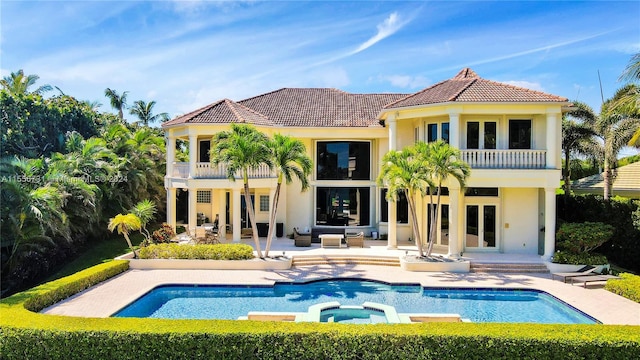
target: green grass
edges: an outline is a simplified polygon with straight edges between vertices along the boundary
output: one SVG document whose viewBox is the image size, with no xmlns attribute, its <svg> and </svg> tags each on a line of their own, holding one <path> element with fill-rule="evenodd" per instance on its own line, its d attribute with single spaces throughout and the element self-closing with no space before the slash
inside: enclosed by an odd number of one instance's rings
<svg viewBox="0 0 640 360">
<path fill-rule="evenodd" d="M 44 283 L 62 278 L 99 264 L 111 261 L 116 257 L 124 254 L 130 252 L 130 250 L 123 236 L 114 234 L 109 237 L 98 242 L 90 244 L 88 249 L 78 255 L 78 257 L 67 264 L 58 271 L 42 281 Z M 131 233 L 130 238 L 134 247 L 138 246 L 144 238 L 140 233 Z M 153 230 L 157 227 L 156 225 Z"/>
</svg>

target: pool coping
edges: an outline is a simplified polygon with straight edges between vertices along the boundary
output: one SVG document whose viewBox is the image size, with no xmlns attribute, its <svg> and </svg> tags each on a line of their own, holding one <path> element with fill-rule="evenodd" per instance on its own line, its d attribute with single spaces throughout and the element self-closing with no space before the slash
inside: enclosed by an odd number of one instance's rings
<svg viewBox="0 0 640 360">
<path fill-rule="evenodd" d="M 273 285 L 277 282 L 309 281 L 337 277 L 343 277 L 373 280 L 391 283 L 417 283 L 424 287 L 451 287 L 466 288 L 483 287 L 525 289 L 534 289 L 543 291 L 605 324 L 640 325 L 640 304 L 634 302 L 600 288 L 585 288 L 552 280 L 550 274 L 464 273 L 430 273 L 408 272 L 398 268 L 364 265 L 319 265 L 302 269 L 280 270 L 141 270 L 133 269 L 128 271 L 43 310 L 42 313 L 59 315 L 89 317 L 108 317 L 153 288 L 165 284 L 192 284 L 215 285 L 235 284 L 252 285 Z"/>
</svg>

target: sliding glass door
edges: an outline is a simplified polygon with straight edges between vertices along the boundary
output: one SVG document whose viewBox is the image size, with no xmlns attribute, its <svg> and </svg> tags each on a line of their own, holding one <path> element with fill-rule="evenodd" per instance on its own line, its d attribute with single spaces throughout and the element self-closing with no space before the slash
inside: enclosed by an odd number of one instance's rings
<svg viewBox="0 0 640 360">
<path fill-rule="evenodd" d="M 497 209 L 496 205 L 466 205 L 466 212 L 465 237 L 465 248 L 484 248 L 495 249 L 497 246 Z"/>
</svg>

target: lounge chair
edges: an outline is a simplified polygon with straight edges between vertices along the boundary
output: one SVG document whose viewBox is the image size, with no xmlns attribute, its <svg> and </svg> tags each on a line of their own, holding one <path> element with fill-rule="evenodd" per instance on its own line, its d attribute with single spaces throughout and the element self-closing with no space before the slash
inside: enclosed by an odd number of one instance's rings
<svg viewBox="0 0 640 360">
<path fill-rule="evenodd" d="M 552 280 L 554 280 L 556 276 L 562 278 L 565 283 L 566 283 L 568 278 L 569 279 L 575 277 L 590 276 L 599 275 L 593 271 L 597 268 L 593 266 L 588 265 L 574 272 L 568 272 L 552 273 Z"/>
<path fill-rule="evenodd" d="M 310 247 L 311 245 L 311 234 L 307 234 L 303 235 L 298 232 L 296 227 L 295 229 L 294 227 L 294 243 L 296 247 Z"/>
<path fill-rule="evenodd" d="M 364 247 L 364 233 L 362 232 L 357 233 L 359 234 L 349 236 L 349 234 L 346 238 L 347 246 L 352 247 L 358 246 L 362 248 Z"/>
<path fill-rule="evenodd" d="M 575 282 L 580 283 L 582 283 L 585 288 L 587 287 L 587 283 L 593 282 L 606 281 L 610 279 L 620 279 L 620 277 L 612 275 L 599 275 L 595 274 L 597 275 L 580 276 L 571 278 L 571 282 L 572 286 Z"/>
</svg>

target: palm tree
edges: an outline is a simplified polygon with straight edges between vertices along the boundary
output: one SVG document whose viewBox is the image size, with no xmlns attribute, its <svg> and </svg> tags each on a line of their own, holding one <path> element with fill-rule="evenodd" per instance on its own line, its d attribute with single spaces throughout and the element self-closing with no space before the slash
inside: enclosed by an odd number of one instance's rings
<svg viewBox="0 0 640 360">
<path fill-rule="evenodd" d="M 122 234 L 125 238 L 125 239 L 135 258 L 138 258 L 134 248 L 128 235 L 130 231 L 135 231 L 140 229 L 142 225 L 140 218 L 133 214 L 119 214 L 112 218 L 111 218 L 108 224 L 108 229 L 112 232 L 117 229 L 118 234 Z"/>
<path fill-rule="evenodd" d="M 151 101 L 147 103 L 141 100 L 137 100 L 139 101 L 135 101 L 133 107 L 131 107 L 130 112 L 132 115 L 136 115 L 140 120 L 144 126 L 146 126 L 159 120 L 162 122 L 166 121 L 170 116 L 165 112 L 159 114 L 153 115 L 153 108 L 157 102 Z"/>
<path fill-rule="evenodd" d="M 235 181 L 235 174 L 240 171 L 242 175 L 244 187 L 244 193 L 246 205 L 249 211 L 249 216 L 253 232 L 253 237 L 255 244 L 258 257 L 263 258 L 259 242 L 254 209 L 250 194 L 249 183 L 249 170 L 258 168 L 265 163 L 271 168 L 272 164 L 268 137 L 250 125 L 232 123 L 230 131 L 225 131 L 217 133 L 212 139 L 213 146 L 210 151 L 211 162 L 216 166 L 222 164 L 226 164 L 227 176 L 230 181 Z"/>
<path fill-rule="evenodd" d="M 636 85 L 624 96 L 622 97 L 617 105 L 627 110 L 627 113 L 632 113 L 635 118 L 638 118 L 640 113 L 640 89 Z M 620 80 L 625 80 L 630 83 L 634 83 L 640 82 L 640 53 L 636 53 L 631 59 L 619 79 Z M 628 145 L 640 148 L 640 128 L 638 128 L 629 141 Z"/>
<path fill-rule="evenodd" d="M 415 151 L 415 147 L 407 147 L 400 151 L 392 150 L 385 154 L 382 160 L 382 164 L 380 173 L 377 179 L 377 184 L 388 187 L 387 198 L 388 201 L 396 201 L 400 192 L 404 193 L 409 205 L 409 209 L 412 220 L 412 229 L 420 257 L 424 256 L 422 237 L 418 225 L 416 201 L 417 195 L 421 198 L 425 196 L 428 188 L 432 185 L 430 176 L 426 169 L 424 162 L 420 155 Z"/>
<path fill-rule="evenodd" d="M 21 69 L 16 72 L 12 72 L 9 76 L 4 77 L 0 82 L 1 86 L 10 93 L 15 94 L 26 94 L 31 93 L 27 90 L 36 83 L 39 78 L 39 75 L 26 75 L 25 77 L 24 71 Z M 45 92 L 53 90 L 50 85 L 42 85 L 32 92 L 36 94 L 41 95 Z"/>
<path fill-rule="evenodd" d="M 631 82 L 640 80 L 640 52 L 633 55 L 619 79 L 620 80 L 625 80 Z"/>
<path fill-rule="evenodd" d="M 307 154 L 305 146 L 303 142 L 292 137 L 279 134 L 275 134 L 269 145 L 273 159 L 273 164 L 277 177 L 277 185 L 274 197 L 272 203 L 267 241 L 265 249 L 265 256 L 268 256 L 274 231 L 282 182 L 286 180 L 287 185 L 291 183 L 295 176 L 301 183 L 301 188 L 303 192 L 309 188 L 309 182 L 308 178 L 312 169 L 312 160 Z"/>
<path fill-rule="evenodd" d="M 118 111 L 118 115 L 120 120 L 124 120 L 123 109 L 127 108 L 127 103 L 126 105 L 128 91 L 124 91 L 121 96 L 114 90 L 107 88 L 105 91 L 105 95 L 110 101 L 111 106 Z"/>
<path fill-rule="evenodd" d="M 157 211 L 156 204 L 147 199 L 137 203 L 131 210 L 130 213 L 134 214 L 140 219 L 141 223 L 140 232 L 144 235 L 147 240 L 151 241 L 151 235 L 147 229 L 146 226 L 149 222 L 153 220 Z"/>
<path fill-rule="evenodd" d="M 571 186 L 571 156 L 573 152 L 592 157 L 598 157 L 598 144 L 595 140 L 596 135 L 591 124 L 595 122 L 593 110 L 586 104 L 578 101 L 574 101 L 572 110 L 566 114 L 562 121 L 562 147 L 565 157 L 565 162 L 563 171 L 564 185 L 564 191 L 566 196 L 570 196 Z"/>
<path fill-rule="evenodd" d="M 436 227 L 441 200 L 442 184 L 450 177 L 458 181 L 461 187 L 464 188 L 466 180 L 470 174 L 470 166 L 460 159 L 461 155 L 460 151 L 441 140 L 429 143 L 419 142 L 415 144 L 416 152 L 419 156 L 424 158 L 424 163 L 431 178 L 431 182 L 434 186 L 428 189 L 430 199 L 431 215 L 429 232 L 428 237 L 428 248 L 426 256 L 430 256 L 435 242 Z M 437 195 L 437 201 L 434 205 L 433 198 L 434 190 Z"/>
</svg>

